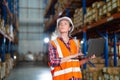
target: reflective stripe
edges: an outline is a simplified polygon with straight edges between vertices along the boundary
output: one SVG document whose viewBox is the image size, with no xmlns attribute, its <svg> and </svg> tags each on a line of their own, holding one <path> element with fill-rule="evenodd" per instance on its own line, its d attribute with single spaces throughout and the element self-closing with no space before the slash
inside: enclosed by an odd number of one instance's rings
<svg viewBox="0 0 120 80">
<path fill-rule="evenodd" d="M 78 40 L 74 39 L 73 39 L 77 46 L 78 47 L 79 43 L 78 45 Z"/>
<path fill-rule="evenodd" d="M 68 68 L 63 70 L 57 71 L 54 73 L 54 76 L 58 76 L 64 74 L 72 72 L 81 72 L 81 71 L 80 67 L 76 67 L 72 68 Z"/>
<path fill-rule="evenodd" d="M 63 58 L 63 55 L 58 42 L 57 40 L 54 40 L 54 42 L 57 47 L 57 49 L 59 57 Z"/>
<path fill-rule="evenodd" d="M 74 61 L 78 62 L 80 60 L 75 59 L 77 60 L 72 59 L 74 60 L 69 60 L 66 62 L 70 62 Z"/>
<path fill-rule="evenodd" d="M 50 66 L 50 69 L 53 70 L 54 70 L 54 67 Z"/>
</svg>

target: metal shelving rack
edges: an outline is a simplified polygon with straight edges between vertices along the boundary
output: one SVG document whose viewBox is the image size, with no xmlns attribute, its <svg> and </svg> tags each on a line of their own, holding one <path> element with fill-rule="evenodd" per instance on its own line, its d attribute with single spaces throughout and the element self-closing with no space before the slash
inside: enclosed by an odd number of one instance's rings
<svg viewBox="0 0 120 80">
<path fill-rule="evenodd" d="M 0 39 L 1 43 L 0 41 L 1 45 L 0 44 L 1 49 L 1 61 L 4 62 L 5 62 L 5 57 L 6 53 L 10 54 L 13 59 L 14 57 L 13 56 L 14 54 L 13 53 L 14 39 L 8 35 L 3 31 L 0 29 L 0 37 L 1 35 Z M 15 1 L 11 0 L 7 0 L 9 9 L 10 10 L 12 14 L 17 14 L 18 17 L 20 15 L 18 14 L 19 12 L 19 0 L 13 0 Z M 2 9 L 1 7 L 3 14 L 2 12 L 3 15 L 2 16 L 4 20 L 4 25 L 6 25 L 6 21 L 8 13 L 7 12 L 6 7 L 2 4 L 1 3 L 2 7 Z"/>
<path fill-rule="evenodd" d="M 105 67 L 108 67 L 109 66 L 108 62 L 109 63 L 108 57 L 109 59 L 108 52 L 108 44 L 109 46 L 108 39 L 110 35 L 110 37 L 113 36 L 114 44 L 113 42 L 114 48 L 114 66 L 117 66 L 117 52 L 116 48 L 117 42 L 117 36 L 115 35 L 120 34 L 120 12 L 117 13 L 113 14 L 110 16 L 102 19 L 98 21 L 88 25 L 82 25 L 84 26 L 83 28 L 78 30 L 78 29 L 74 31 L 72 35 L 75 36 L 80 37 L 78 38 L 83 38 L 84 43 L 83 46 L 83 52 L 86 56 L 87 47 L 86 44 L 87 46 L 86 42 L 88 38 L 88 36 L 86 35 L 92 36 L 97 34 L 95 33 L 100 34 L 95 37 L 103 37 L 105 40 L 105 50 L 104 52 L 105 56 L 104 54 L 105 58 Z M 55 24 L 55 22 L 59 16 L 57 14 L 57 16 L 55 15 L 53 20 L 52 22 L 47 25 L 49 26 L 45 26 L 45 31 L 47 31 L 52 27 L 54 26 L 51 26 Z M 93 0 L 90 1 L 86 0 L 81 0 L 81 4 L 79 5 L 83 5 L 81 7 L 83 6 L 83 9 L 85 9 L 85 6 L 90 5 L 95 1 Z M 69 13 L 69 9 L 67 10 L 73 3 L 71 4 L 67 7 L 64 10 L 65 13 L 68 12 L 67 14 L 70 14 Z M 86 65 L 83 67 L 86 68 Z M 104 0 L 105 2 L 107 0 Z M 98 1 L 103 1 L 101 0 Z M 70 15 L 66 15 L 68 16 Z M 93 30 L 93 34 L 92 32 Z"/>
</svg>

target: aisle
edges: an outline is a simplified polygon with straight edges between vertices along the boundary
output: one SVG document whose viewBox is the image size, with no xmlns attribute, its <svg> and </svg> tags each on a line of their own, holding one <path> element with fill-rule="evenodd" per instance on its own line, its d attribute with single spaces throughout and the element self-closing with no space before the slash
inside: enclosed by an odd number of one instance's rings
<svg viewBox="0 0 120 80">
<path fill-rule="evenodd" d="M 10 74 L 7 79 L 4 80 L 52 80 L 51 77 L 51 75 L 49 69 L 45 64 L 41 62 L 42 63 L 38 62 L 20 62 L 16 68 L 12 70 Z"/>
</svg>

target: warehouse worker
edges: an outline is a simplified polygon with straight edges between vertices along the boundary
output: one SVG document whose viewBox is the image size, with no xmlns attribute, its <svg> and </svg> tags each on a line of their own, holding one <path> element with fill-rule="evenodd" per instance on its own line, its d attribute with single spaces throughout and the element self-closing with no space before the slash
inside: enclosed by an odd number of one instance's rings
<svg viewBox="0 0 120 80">
<path fill-rule="evenodd" d="M 57 19 L 57 25 L 56 29 L 59 34 L 57 38 L 55 40 L 51 40 L 49 43 L 49 47 L 48 45 L 49 51 L 49 55 L 50 65 L 52 68 L 52 72 L 51 70 L 52 74 L 53 80 L 82 80 L 82 76 L 80 66 L 89 60 L 90 58 L 87 58 L 79 61 L 78 57 L 84 55 L 81 52 L 81 50 L 79 50 L 80 46 L 79 44 L 80 44 L 78 40 L 71 37 L 70 35 L 74 28 L 74 26 L 72 20 L 68 17 L 62 17 Z M 94 54 L 91 58 L 94 58 L 95 57 Z"/>
</svg>

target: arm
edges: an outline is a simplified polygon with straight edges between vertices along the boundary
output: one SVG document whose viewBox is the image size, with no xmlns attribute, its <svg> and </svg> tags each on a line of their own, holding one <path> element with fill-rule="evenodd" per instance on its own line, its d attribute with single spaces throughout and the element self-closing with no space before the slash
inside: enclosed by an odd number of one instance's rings
<svg viewBox="0 0 120 80">
<path fill-rule="evenodd" d="M 58 58 L 56 52 L 56 48 L 50 43 L 49 43 L 48 47 L 49 55 L 48 53 L 50 65 L 53 66 L 59 66 L 61 62 L 61 58 Z"/>
<path fill-rule="evenodd" d="M 88 58 L 85 58 L 81 60 L 80 61 L 80 65 L 82 65 L 89 61 L 91 59 L 95 58 L 97 56 L 94 55 Z"/>
</svg>

